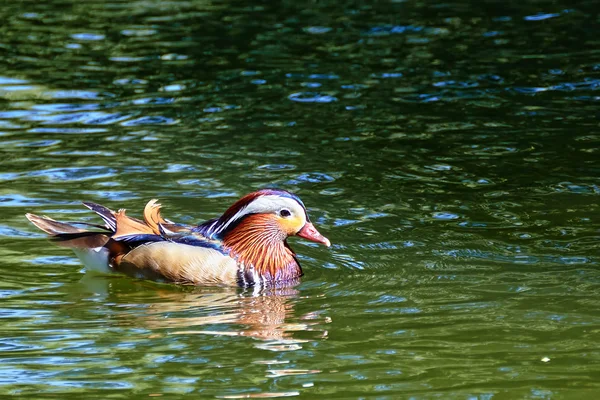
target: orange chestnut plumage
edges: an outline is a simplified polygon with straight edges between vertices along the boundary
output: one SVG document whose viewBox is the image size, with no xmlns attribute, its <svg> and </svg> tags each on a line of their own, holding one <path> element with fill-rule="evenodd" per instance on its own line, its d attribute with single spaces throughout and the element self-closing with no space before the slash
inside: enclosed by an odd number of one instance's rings
<svg viewBox="0 0 600 400">
<path fill-rule="evenodd" d="M 309 219 L 305 206 L 297 196 L 287 191 L 272 189 L 264 189 L 244 196 L 225 211 L 222 216 L 196 226 L 176 224 L 161 217 L 159 204 L 153 199 L 145 207 L 142 220 L 127 216 L 124 209 L 116 212 L 95 203 L 83 203 L 103 218 L 105 226 L 91 225 L 97 229 L 89 230 L 90 224 L 84 224 L 86 229 L 80 228 L 83 223 L 65 223 L 27 213 L 29 220 L 56 240 L 57 244 L 71 248 L 90 269 L 125 272 L 134 276 L 179 283 L 200 285 L 219 284 L 247 286 L 260 285 L 283 285 L 295 283 L 302 274 L 302 270 L 294 252 L 287 243 L 287 237 L 295 235 L 330 247 L 330 241 L 319 233 Z"/>
</svg>

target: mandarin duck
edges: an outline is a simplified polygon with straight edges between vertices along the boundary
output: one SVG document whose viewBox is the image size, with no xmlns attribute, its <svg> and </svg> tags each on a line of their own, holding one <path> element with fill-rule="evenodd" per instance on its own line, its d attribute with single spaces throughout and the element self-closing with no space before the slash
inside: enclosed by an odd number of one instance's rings
<svg viewBox="0 0 600 400">
<path fill-rule="evenodd" d="M 48 217 L 26 214 L 29 221 L 46 233 L 59 245 L 71 248 L 88 269 L 106 272 L 117 271 L 141 278 L 192 285 L 278 286 L 296 283 L 303 273 L 295 253 L 287 243 L 287 237 L 295 235 L 330 247 L 330 241 L 319 233 L 309 219 L 306 208 L 298 196 L 286 191 L 277 189 L 263 189 L 244 196 L 225 211 L 222 216 L 195 226 L 174 223 L 162 217 L 157 199 L 149 201 L 145 207 L 142 220 L 127 216 L 124 209 L 115 212 L 101 205 L 89 202 L 82 203 L 101 217 L 105 225 L 58 222 Z"/>
</svg>

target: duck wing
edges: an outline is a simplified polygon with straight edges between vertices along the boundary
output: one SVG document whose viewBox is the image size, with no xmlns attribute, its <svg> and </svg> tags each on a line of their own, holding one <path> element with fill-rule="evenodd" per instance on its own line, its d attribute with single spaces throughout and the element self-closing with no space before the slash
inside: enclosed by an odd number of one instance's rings
<svg viewBox="0 0 600 400">
<path fill-rule="evenodd" d="M 174 282 L 182 284 L 203 285 L 219 284 L 224 285 L 237 285 L 238 275 L 238 266 L 235 260 L 216 248 L 199 246 L 197 242 L 193 245 L 180 242 L 164 241 L 148 242 L 136 247 L 120 258 L 118 264 L 115 265 L 115 269 L 137 277 Z"/>
<path fill-rule="evenodd" d="M 121 216 L 117 214 L 117 232 L 113 239 L 127 244 L 131 250 L 126 254 L 115 260 L 114 268 L 127 274 L 149 279 L 170 281 L 182 284 L 204 285 L 209 284 L 237 285 L 238 275 L 238 263 L 224 251 L 221 241 L 211 239 L 196 230 L 191 226 L 176 224 L 164 219 L 160 215 L 160 205 L 151 200 L 146 207 L 144 214 L 145 228 L 126 220 L 120 224 Z"/>
</svg>

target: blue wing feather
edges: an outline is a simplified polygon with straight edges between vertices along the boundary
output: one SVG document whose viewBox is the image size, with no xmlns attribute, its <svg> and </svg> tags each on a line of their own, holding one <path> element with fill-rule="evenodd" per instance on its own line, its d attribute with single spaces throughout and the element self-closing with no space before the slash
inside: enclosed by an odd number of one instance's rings
<svg viewBox="0 0 600 400">
<path fill-rule="evenodd" d="M 178 231 L 174 232 L 168 229 L 159 224 L 160 235 L 154 234 L 137 234 L 121 236 L 115 240 L 127 243 L 130 246 L 134 248 L 141 245 L 149 243 L 168 241 L 197 247 L 212 248 L 223 252 L 222 244 L 220 241 L 212 240 L 196 230 L 178 227 Z"/>
</svg>

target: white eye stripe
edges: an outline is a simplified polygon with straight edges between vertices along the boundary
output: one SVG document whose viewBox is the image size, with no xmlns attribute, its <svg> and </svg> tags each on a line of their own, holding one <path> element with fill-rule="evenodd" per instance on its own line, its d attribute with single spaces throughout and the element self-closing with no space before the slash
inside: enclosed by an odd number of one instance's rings
<svg viewBox="0 0 600 400">
<path fill-rule="evenodd" d="M 253 214 L 276 213 L 283 209 L 288 210 L 292 216 L 300 217 L 304 221 L 302 225 L 306 222 L 306 215 L 303 207 L 298 202 L 293 199 L 275 195 L 265 195 L 257 198 L 240 210 L 224 224 L 216 229 L 214 233 L 220 233 L 227 229 L 228 226 L 235 221 L 249 214 Z"/>
</svg>

